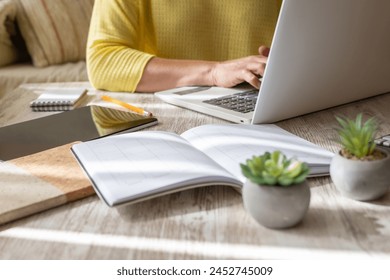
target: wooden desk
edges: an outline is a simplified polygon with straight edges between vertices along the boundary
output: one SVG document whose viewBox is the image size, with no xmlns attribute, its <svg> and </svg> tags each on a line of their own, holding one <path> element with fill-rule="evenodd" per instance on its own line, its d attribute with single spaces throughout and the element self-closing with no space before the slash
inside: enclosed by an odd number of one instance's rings
<svg viewBox="0 0 390 280">
<path fill-rule="evenodd" d="M 309 211 L 302 223 L 293 228 L 285 230 L 272 230 L 262 227 L 252 220 L 243 207 L 240 195 L 229 187 L 208 187 L 181 192 L 128 206 L 119 212 L 109 208 L 95 196 L 59 207 L 4 225 L 0 227 L 0 259 L 225 259 L 280 258 L 284 259 L 321 258 L 333 259 L 338 258 L 390 258 L 390 193 L 381 199 L 370 203 L 354 201 L 340 196 L 335 189 L 329 177 L 310 179 L 312 198 Z M 283 128 L 334 152 L 339 149 L 333 129 L 336 124 L 334 116 L 340 114 L 353 117 L 359 112 L 378 117 L 381 122 L 380 134 L 390 133 L 390 93 L 365 100 L 277 123 Z M 224 121 L 166 104 L 149 94 L 112 94 L 115 96 L 151 111 L 159 118 L 160 124 L 149 129 L 171 131 L 180 133 L 192 127 L 210 123 L 224 123 Z M 0 100 L 0 126 L 41 116 L 49 113 L 32 113 L 26 104 L 36 96 L 30 89 L 41 89 L 51 85 L 25 85 Z M 64 84 L 68 86 L 81 84 Z"/>
</svg>

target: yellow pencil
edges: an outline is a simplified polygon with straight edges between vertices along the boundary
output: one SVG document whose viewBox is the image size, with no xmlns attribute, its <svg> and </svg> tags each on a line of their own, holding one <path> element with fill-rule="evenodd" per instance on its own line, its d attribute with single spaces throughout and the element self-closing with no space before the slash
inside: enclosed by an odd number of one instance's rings
<svg viewBox="0 0 390 280">
<path fill-rule="evenodd" d="M 134 112 L 144 116 L 152 116 L 152 113 L 144 110 L 144 109 L 136 107 L 120 100 L 115 99 L 111 97 L 104 95 L 101 98 L 102 100 L 116 104 L 121 106 Z"/>
</svg>

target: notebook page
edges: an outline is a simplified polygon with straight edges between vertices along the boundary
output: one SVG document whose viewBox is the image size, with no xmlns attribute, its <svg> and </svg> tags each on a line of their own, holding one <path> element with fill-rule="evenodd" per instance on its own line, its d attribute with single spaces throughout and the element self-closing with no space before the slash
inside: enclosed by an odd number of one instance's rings
<svg viewBox="0 0 390 280">
<path fill-rule="evenodd" d="M 178 189 L 185 186 L 218 181 L 239 183 L 226 171 L 204 154 L 200 152 L 179 136 L 171 133 L 163 132 L 145 131 L 112 136 L 74 145 L 72 149 L 81 164 L 92 180 L 98 192 L 108 205 L 112 206 L 163 192 Z"/>
<path fill-rule="evenodd" d="M 330 152 L 308 141 L 290 133 L 274 125 L 206 125 L 194 128 L 184 132 L 181 136 L 189 141 L 192 145 L 205 153 L 222 166 L 242 182 L 246 180 L 242 174 L 239 164 L 244 163 L 248 159 L 255 155 L 260 155 L 267 151 L 281 150 L 288 157 L 295 157 L 302 161 L 307 162 L 311 168 L 311 175 L 326 173 L 328 169 L 333 153 Z"/>
<path fill-rule="evenodd" d="M 69 102 L 73 104 L 81 97 L 86 93 L 86 89 L 84 88 L 57 88 L 59 89 L 54 89 L 45 91 L 35 100 L 32 102 L 52 102 L 50 101 L 56 102 L 60 102 L 64 101 Z"/>
</svg>

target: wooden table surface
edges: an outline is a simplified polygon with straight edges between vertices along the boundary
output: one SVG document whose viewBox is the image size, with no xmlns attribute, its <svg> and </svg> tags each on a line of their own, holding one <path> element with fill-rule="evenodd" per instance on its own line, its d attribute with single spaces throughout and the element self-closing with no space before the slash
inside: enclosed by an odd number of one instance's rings
<svg viewBox="0 0 390 280">
<path fill-rule="evenodd" d="M 258 225 L 244 209 L 240 195 L 228 186 L 207 187 L 185 191 L 130 205 L 118 210 L 107 207 L 98 197 L 94 196 L 71 203 L 0 226 L 0 259 L 274 259 L 319 259 L 390 258 L 390 193 L 373 202 L 358 202 L 340 196 L 329 177 L 309 179 L 312 195 L 309 211 L 301 224 L 287 230 L 271 230 Z M 334 115 L 353 117 L 359 112 L 380 118 L 380 134 L 390 133 L 390 93 L 277 123 L 280 127 L 334 152 L 339 149 L 334 130 L 336 123 Z M 149 128 L 153 130 L 162 130 L 180 133 L 192 127 L 210 123 L 226 123 L 225 121 L 163 103 L 151 94 L 130 94 L 110 93 L 111 96 L 120 98 L 153 112 L 159 118 L 159 125 Z M 29 102 L 36 97 L 40 90 L 53 86 L 89 86 L 88 84 L 73 83 L 69 84 L 32 84 L 22 86 L 0 99 L 0 126 L 6 125 L 42 116 L 49 113 L 33 113 L 28 106 Z"/>
</svg>

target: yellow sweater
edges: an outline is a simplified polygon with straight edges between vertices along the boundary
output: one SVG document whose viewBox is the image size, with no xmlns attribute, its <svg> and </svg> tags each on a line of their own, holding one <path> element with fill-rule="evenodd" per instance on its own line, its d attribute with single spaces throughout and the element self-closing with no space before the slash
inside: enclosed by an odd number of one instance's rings
<svg viewBox="0 0 390 280">
<path fill-rule="evenodd" d="M 141 78 L 145 66 L 152 57 L 221 61 L 257 54 L 257 50 L 260 45 L 270 46 L 281 3 L 282 0 L 95 0 L 95 4 L 90 27 L 87 50 L 87 60 L 88 72 L 91 83 L 97 88 L 113 91 L 123 91 L 134 92 Z"/>
</svg>

